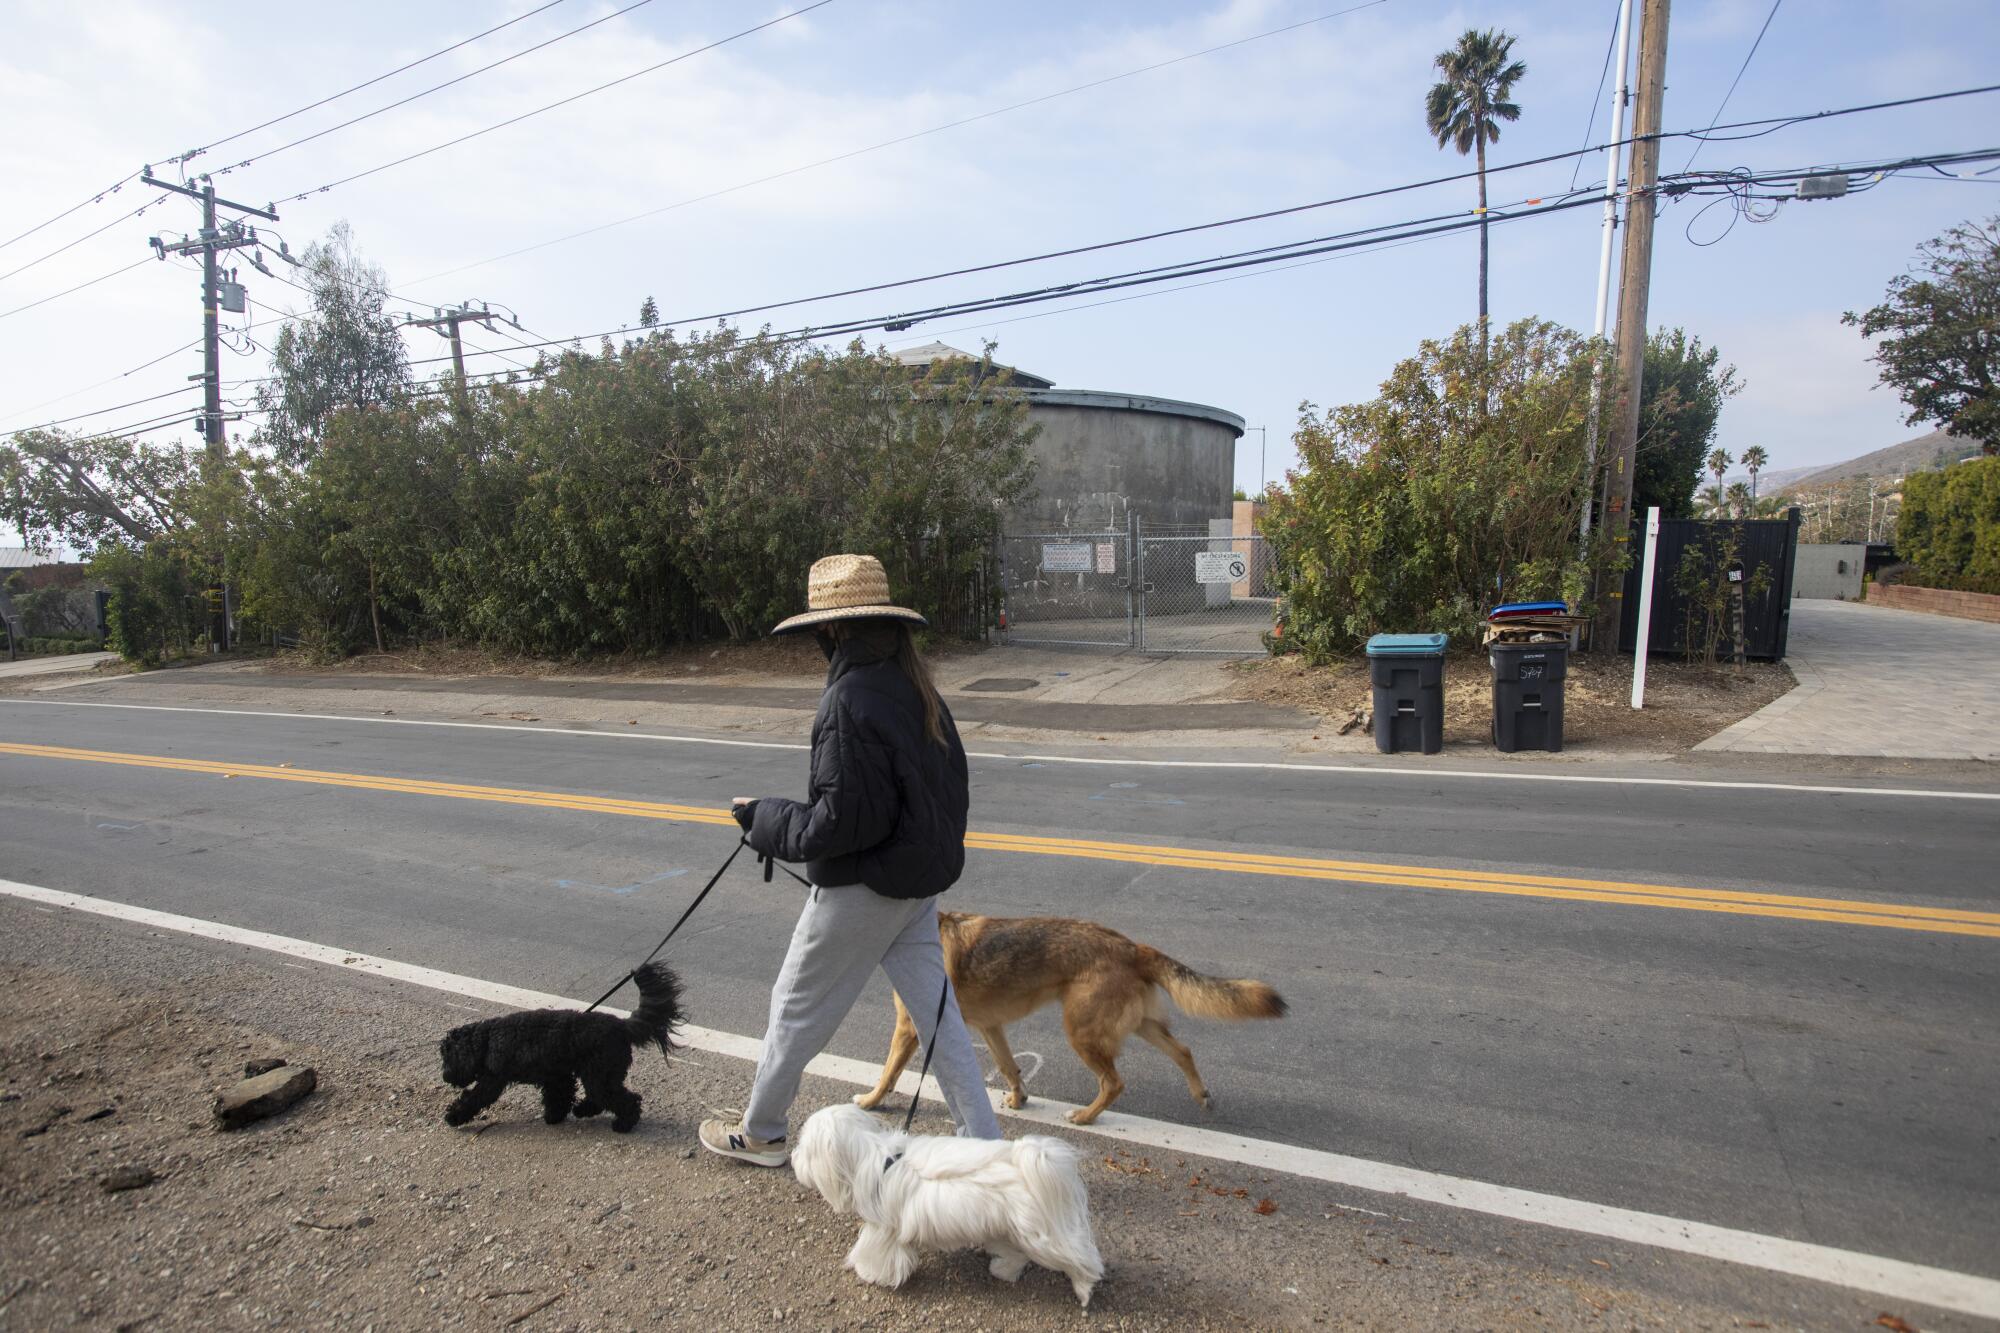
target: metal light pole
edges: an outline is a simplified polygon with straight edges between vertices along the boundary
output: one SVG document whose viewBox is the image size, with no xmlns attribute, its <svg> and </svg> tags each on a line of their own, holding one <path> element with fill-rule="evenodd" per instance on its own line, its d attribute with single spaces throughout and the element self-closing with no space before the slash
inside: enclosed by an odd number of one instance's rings
<svg viewBox="0 0 2000 1333">
<path fill-rule="evenodd" d="M 1629 97 L 1628 70 L 1628 46 L 1632 0 L 1623 0 L 1617 28 L 1616 50 L 1617 70 L 1606 154 L 1606 175 L 1597 290 L 1593 330 L 1594 337 L 1603 338 L 1607 327 L 1614 234 L 1617 223 L 1617 198 L 1624 108 Z M 1593 375 L 1586 450 L 1587 478 L 1595 471 L 1600 423 L 1602 365 L 1601 357 Z M 1586 494 L 1580 518 L 1580 535 L 1587 540 L 1592 527 L 1592 497 Z"/>
</svg>

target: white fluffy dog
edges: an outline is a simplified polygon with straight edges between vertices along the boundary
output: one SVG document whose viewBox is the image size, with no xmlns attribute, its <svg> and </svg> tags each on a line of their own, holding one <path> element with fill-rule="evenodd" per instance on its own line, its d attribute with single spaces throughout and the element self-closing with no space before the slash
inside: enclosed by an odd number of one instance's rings
<svg viewBox="0 0 2000 1333">
<path fill-rule="evenodd" d="M 860 1107 L 842 1103 L 816 1112 L 806 1120 L 791 1158 L 795 1174 L 839 1213 L 859 1215 L 864 1225 L 845 1263 L 865 1282 L 899 1288 L 916 1269 L 923 1249 L 984 1248 L 992 1257 L 990 1272 L 1005 1282 L 1017 1281 L 1030 1261 L 1066 1274 L 1084 1307 L 1104 1270 L 1092 1229 L 1076 1150 L 1066 1142 L 1041 1135 L 1006 1141 L 912 1135 L 887 1129 Z"/>
</svg>

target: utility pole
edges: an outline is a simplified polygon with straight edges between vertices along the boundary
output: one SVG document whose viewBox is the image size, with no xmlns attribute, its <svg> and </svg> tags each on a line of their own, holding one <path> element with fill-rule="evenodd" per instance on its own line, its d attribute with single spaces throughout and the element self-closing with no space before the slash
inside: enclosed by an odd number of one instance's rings
<svg viewBox="0 0 2000 1333">
<path fill-rule="evenodd" d="M 1606 179 L 1593 336 L 1602 339 L 1607 329 L 1613 244 L 1617 223 L 1617 187 L 1620 176 L 1619 166 L 1622 153 L 1623 112 L 1630 96 L 1629 76 L 1629 35 L 1633 0 L 1622 0 L 1617 28 L 1616 47 L 1617 69 L 1606 153 Z M 1599 444 L 1603 366 L 1601 357 L 1593 371 L 1586 449 L 1587 478 L 1594 474 Z M 1592 500 L 1587 494 L 1580 515 L 1580 536 L 1587 541 L 1592 527 Z"/>
<path fill-rule="evenodd" d="M 1611 437 L 1612 460 L 1603 482 L 1602 522 L 1622 549 L 1629 540 L 1629 516 L 1639 423 L 1659 157 L 1670 0 L 1643 0 L 1631 161 L 1625 211 L 1626 219 L 1616 332 L 1617 409 Z M 1622 622 L 1622 585 L 1603 588 L 1613 625 Z"/>
<path fill-rule="evenodd" d="M 218 198 L 211 179 L 203 176 L 200 189 L 155 179 L 147 166 L 141 173 L 148 186 L 184 195 L 200 202 L 204 211 L 199 236 L 169 243 L 155 235 L 149 242 L 161 261 L 170 253 L 184 255 L 199 252 L 202 257 L 203 334 L 205 407 L 197 428 L 206 441 L 209 459 L 219 462 L 226 458 L 225 417 L 222 406 L 220 377 L 220 312 L 226 302 L 233 311 L 243 310 L 241 287 L 222 278 L 217 260 L 218 253 L 260 246 L 254 227 L 246 227 L 239 217 L 218 222 L 217 206 L 276 222 L 279 216 L 271 207 L 259 208 Z M 253 253 L 251 264 L 269 275 L 259 256 Z"/>
<path fill-rule="evenodd" d="M 218 254 L 249 248 L 253 266 L 269 275 L 263 263 L 255 228 L 244 224 L 240 216 L 223 221 L 218 218 L 218 207 L 273 221 L 280 220 L 271 205 L 261 208 L 218 198 L 211 177 L 202 176 L 200 189 L 156 179 L 147 165 L 140 174 L 148 185 L 195 199 L 202 204 L 202 224 L 198 236 L 169 243 L 157 235 L 148 239 L 158 259 L 164 261 L 168 254 L 185 255 L 199 252 L 202 258 L 203 354 L 204 410 L 196 425 L 206 443 L 207 462 L 217 469 L 227 463 L 226 430 L 220 383 L 220 314 L 224 308 L 238 313 L 245 309 L 243 289 L 234 279 L 234 269 L 225 280 L 218 263 Z M 230 601 L 226 585 L 219 581 L 207 591 L 211 651 L 227 650 L 231 639 Z"/>
<path fill-rule="evenodd" d="M 462 407 L 465 399 L 466 381 L 459 325 L 467 322 L 479 324 L 491 331 L 493 319 L 497 319 L 519 330 L 518 320 L 506 314 L 494 314 L 488 302 L 468 300 L 457 306 L 434 308 L 432 317 L 424 318 L 405 314 L 396 327 L 425 327 L 441 333 L 450 343 L 454 368 L 457 398 Z"/>
</svg>

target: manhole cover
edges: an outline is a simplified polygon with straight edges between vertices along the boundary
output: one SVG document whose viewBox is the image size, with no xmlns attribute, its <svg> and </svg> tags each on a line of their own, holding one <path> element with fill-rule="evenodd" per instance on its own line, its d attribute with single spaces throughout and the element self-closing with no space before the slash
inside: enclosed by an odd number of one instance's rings
<svg viewBox="0 0 2000 1333">
<path fill-rule="evenodd" d="M 962 687 L 969 692 L 1019 692 L 1028 690 L 1037 686 L 1039 682 L 1033 679 L 1017 678 L 984 678 L 972 682 Z"/>
</svg>

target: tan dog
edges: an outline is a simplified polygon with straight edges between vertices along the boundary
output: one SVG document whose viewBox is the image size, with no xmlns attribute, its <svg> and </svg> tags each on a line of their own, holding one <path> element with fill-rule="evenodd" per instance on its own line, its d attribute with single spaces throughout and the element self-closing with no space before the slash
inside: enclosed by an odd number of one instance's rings
<svg viewBox="0 0 2000 1333">
<path fill-rule="evenodd" d="M 1010 1089 L 1005 1103 L 1016 1110 L 1028 1101 L 1003 1028 L 1056 1000 L 1062 1001 L 1064 1024 L 1071 1046 L 1100 1082 L 1097 1099 L 1067 1117 L 1078 1125 L 1092 1123 L 1124 1090 L 1115 1062 L 1125 1040 L 1135 1033 L 1168 1055 L 1183 1072 L 1195 1101 L 1207 1108 L 1211 1099 L 1188 1048 L 1176 1039 L 1166 1025 L 1160 988 L 1188 1015 L 1226 1020 L 1282 1017 L 1286 1002 L 1268 985 L 1260 981 L 1219 979 L 1200 974 L 1155 950 L 1106 927 L 1086 921 L 1054 917 L 1006 918 L 939 912 L 944 961 L 967 1026 L 982 1035 Z M 918 1034 L 900 995 L 891 1049 L 876 1088 L 853 1099 L 861 1108 L 873 1108 L 883 1100 L 919 1047 Z"/>
</svg>

